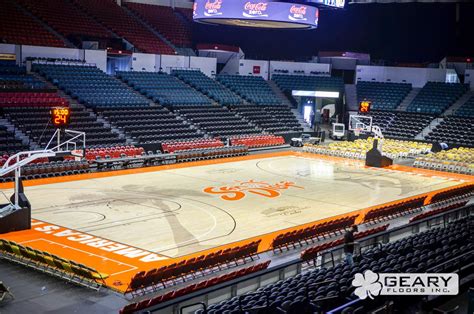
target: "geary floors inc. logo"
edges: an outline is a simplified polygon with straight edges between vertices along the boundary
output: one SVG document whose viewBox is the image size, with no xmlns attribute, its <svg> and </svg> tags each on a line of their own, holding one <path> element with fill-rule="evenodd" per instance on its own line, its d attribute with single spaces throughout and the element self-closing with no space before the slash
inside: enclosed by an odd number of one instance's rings
<svg viewBox="0 0 474 314">
<path fill-rule="evenodd" d="M 373 298 L 379 295 L 457 295 L 459 290 L 459 278 L 457 274 L 451 273 L 375 273 L 370 270 L 366 270 L 364 274 L 360 273 L 356 273 L 354 278 L 351 284 L 356 288 L 354 292 L 360 299 Z"/>
</svg>

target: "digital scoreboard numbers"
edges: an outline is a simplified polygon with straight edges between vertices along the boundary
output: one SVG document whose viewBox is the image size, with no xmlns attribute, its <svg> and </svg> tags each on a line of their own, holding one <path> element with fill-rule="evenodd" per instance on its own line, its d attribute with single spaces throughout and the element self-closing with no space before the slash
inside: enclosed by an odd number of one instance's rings
<svg viewBox="0 0 474 314">
<path fill-rule="evenodd" d="M 53 125 L 57 128 L 64 128 L 68 126 L 70 122 L 70 117 L 71 113 L 70 108 L 66 107 L 55 107 L 51 109 L 51 120 Z"/>
<path fill-rule="evenodd" d="M 360 101 L 359 106 L 359 112 L 362 113 L 369 113 L 371 108 L 371 102 L 369 101 L 363 100 L 365 101 Z"/>
</svg>

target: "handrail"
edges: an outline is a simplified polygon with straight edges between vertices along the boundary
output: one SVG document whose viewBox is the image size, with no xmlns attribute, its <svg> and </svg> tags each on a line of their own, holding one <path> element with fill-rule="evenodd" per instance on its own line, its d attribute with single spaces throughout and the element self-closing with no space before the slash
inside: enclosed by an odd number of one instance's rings
<svg viewBox="0 0 474 314">
<path fill-rule="evenodd" d="M 431 272 L 445 265 L 453 262 L 468 255 L 474 254 L 474 250 L 469 251 L 461 255 L 455 257 L 449 260 L 437 265 L 432 267 L 426 270 L 428 271 L 425 272 Z"/>
<path fill-rule="evenodd" d="M 197 305 L 202 305 L 205 312 L 207 311 L 207 307 L 205 303 L 203 302 L 196 302 L 198 303 L 191 304 L 180 308 L 180 314 L 183 314 L 183 310 L 187 308 L 193 307 Z"/>
<path fill-rule="evenodd" d="M 246 297 L 254 295 L 265 295 L 266 305 L 267 308 L 270 304 L 269 297 L 269 293 L 264 291 L 262 292 L 258 292 L 250 293 L 242 295 L 239 296 L 238 299 L 239 310 L 243 313 L 245 309 L 242 306 L 242 299 L 244 299 Z"/>
</svg>

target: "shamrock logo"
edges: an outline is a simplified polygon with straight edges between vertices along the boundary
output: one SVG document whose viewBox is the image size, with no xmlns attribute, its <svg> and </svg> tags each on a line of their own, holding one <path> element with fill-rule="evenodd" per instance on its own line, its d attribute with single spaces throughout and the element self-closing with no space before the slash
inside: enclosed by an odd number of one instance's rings
<svg viewBox="0 0 474 314">
<path fill-rule="evenodd" d="M 382 284 L 378 281 L 380 276 L 376 273 L 375 273 L 370 270 L 365 270 L 364 274 L 358 273 L 355 274 L 355 278 L 353 279 L 352 284 L 356 288 L 354 292 L 359 298 L 363 300 L 368 297 L 372 299 L 376 296 L 378 296 L 382 288 Z"/>
</svg>

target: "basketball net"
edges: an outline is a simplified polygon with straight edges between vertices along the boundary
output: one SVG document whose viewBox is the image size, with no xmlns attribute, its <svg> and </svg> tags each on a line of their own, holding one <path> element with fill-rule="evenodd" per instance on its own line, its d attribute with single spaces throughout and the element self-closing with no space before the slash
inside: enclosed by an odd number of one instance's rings
<svg viewBox="0 0 474 314">
<path fill-rule="evenodd" d="M 355 136 L 359 136 L 361 132 L 361 128 L 355 128 L 354 130 L 354 134 Z"/>
</svg>

